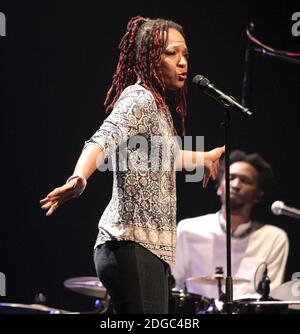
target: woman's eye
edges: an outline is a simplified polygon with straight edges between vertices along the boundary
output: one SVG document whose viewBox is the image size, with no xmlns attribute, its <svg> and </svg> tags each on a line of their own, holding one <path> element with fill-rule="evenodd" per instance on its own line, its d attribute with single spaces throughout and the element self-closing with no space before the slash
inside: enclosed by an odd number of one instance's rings
<svg viewBox="0 0 300 334">
<path fill-rule="evenodd" d="M 174 55 L 177 53 L 174 51 L 166 51 L 166 53 L 165 51 L 166 55 Z"/>
</svg>

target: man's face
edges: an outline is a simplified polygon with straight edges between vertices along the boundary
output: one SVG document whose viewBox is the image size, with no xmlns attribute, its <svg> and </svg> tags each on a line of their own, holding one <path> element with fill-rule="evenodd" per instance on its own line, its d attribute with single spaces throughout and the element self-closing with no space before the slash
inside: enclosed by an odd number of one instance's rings
<svg viewBox="0 0 300 334">
<path fill-rule="evenodd" d="M 188 53 L 186 44 L 184 38 L 180 32 L 172 28 L 170 28 L 168 32 L 168 38 L 165 49 L 161 57 L 161 63 L 162 77 L 164 85 L 167 90 L 176 90 L 182 88 L 184 84 L 187 79 L 188 63 Z"/>
<path fill-rule="evenodd" d="M 231 210 L 238 210 L 246 206 L 251 208 L 255 203 L 259 202 L 263 195 L 263 191 L 259 189 L 257 180 L 258 176 L 257 170 L 250 164 L 246 162 L 236 162 L 230 165 L 230 192 Z M 223 175 L 222 180 L 217 192 L 221 199 L 222 204 L 225 204 L 225 175 Z"/>
</svg>

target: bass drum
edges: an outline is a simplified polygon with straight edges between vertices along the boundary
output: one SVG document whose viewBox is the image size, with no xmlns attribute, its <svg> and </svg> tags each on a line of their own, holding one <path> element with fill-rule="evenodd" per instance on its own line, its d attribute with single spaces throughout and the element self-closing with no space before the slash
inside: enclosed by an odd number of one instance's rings
<svg viewBox="0 0 300 334">
<path fill-rule="evenodd" d="M 210 300 L 207 298 L 197 294 L 184 292 L 183 290 L 172 290 L 171 293 L 169 303 L 169 314 L 206 314 L 208 309 L 210 308 Z"/>
</svg>

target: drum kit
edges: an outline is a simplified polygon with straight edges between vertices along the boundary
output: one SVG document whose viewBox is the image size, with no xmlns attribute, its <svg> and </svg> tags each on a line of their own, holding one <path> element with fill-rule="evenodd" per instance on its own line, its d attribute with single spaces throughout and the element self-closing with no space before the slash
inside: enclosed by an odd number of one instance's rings
<svg viewBox="0 0 300 334">
<path fill-rule="evenodd" d="M 287 282 L 272 290 L 271 294 L 266 300 L 258 299 L 241 299 L 233 301 L 233 314 L 268 314 L 275 313 L 277 314 L 296 313 L 300 312 L 300 279 Z M 201 284 L 216 285 L 218 289 L 219 299 L 212 299 L 204 297 L 200 295 L 181 290 L 177 291 L 173 289 L 171 298 L 170 309 L 171 313 L 192 314 L 220 314 L 225 313 L 225 305 L 226 297 L 221 288 L 225 285 L 225 276 L 218 273 L 212 276 L 189 277 L 186 282 Z M 249 280 L 241 278 L 233 277 L 233 285 L 237 285 L 250 282 Z"/>
<path fill-rule="evenodd" d="M 102 284 L 97 277 L 91 277 L 81 277 L 71 278 L 64 281 L 64 286 L 69 289 L 75 292 L 98 299 L 98 305 L 94 310 L 86 312 L 76 312 L 53 308 L 39 304 L 0 303 L 0 314 L 106 314 L 110 305 L 110 298 L 105 287 Z M 224 294 L 221 287 L 224 286 L 225 278 L 222 274 L 216 274 L 212 276 L 189 277 L 186 281 L 200 284 L 217 285 L 219 292 L 219 299 L 217 300 L 204 297 L 200 295 L 181 290 L 172 290 L 169 305 L 171 314 L 219 314 L 224 313 Z M 276 288 L 272 292 L 270 297 L 266 300 L 247 299 L 235 300 L 233 304 L 233 313 L 241 314 L 246 313 L 262 314 L 267 313 L 294 313 L 289 310 L 300 310 L 300 279 L 287 282 Z M 232 283 L 236 285 L 249 282 L 249 280 L 234 277 Z"/>
</svg>

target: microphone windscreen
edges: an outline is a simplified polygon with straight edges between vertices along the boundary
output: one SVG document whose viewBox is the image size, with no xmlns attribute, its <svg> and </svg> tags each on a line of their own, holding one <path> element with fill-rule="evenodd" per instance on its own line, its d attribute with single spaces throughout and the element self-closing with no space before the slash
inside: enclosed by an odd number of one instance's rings
<svg viewBox="0 0 300 334">
<path fill-rule="evenodd" d="M 281 201 L 276 201 L 272 204 L 271 208 L 272 212 L 276 215 L 280 215 L 282 212 L 283 206 L 284 208 L 284 203 Z"/>
<path fill-rule="evenodd" d="M 196 75 L 193 79 L 192 81 L 193 83 L 194 84 L 201 87 L 207 87 L 210 83 L 210 81 L 202 75 Z"/>
</svg>

